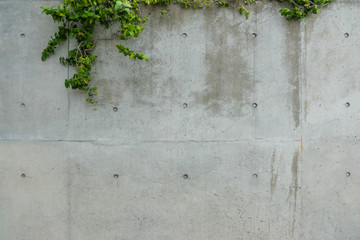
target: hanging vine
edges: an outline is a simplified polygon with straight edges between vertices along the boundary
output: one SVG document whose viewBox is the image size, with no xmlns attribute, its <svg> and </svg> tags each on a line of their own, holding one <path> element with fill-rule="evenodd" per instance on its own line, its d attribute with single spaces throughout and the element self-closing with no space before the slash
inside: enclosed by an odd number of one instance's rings
<svg viewBox="0 0 360 240">
<path fill-rule="evenodd" d="M 76 39 L 77 45 L 74 49 L 70 50 L 67 57 L 60 57 L 60 63 L 66 66 L 74 67 L 76 73 L 70 78 L 65 80 L 65 88 L 79 89 L 87 92 L 88 96 L 87 101 L 94 104 L 94 96 L 97 95 L 97 87 L 88 87 L 91 80 L 91 69 L 97 57 L 91 53 L 95 47 L 94 38 L 94 28 L 96 24 L 101 24 L 107 28 L 114 22 L 119 24 L 120 40 L 138 37 L 144 28 L 143 24 L 148 20 L 140 16 L 140 7 L 147 5 L 160 5 L 179 4 L 185 8 L 229 7 L 236 8 L 240 14 L 248 18 L 250 13 L 247 6 L 255 2 L 255 0 L 228 0 L 224 1 L 212 0 L 147 0 L 64 0 L 63 4 L 56 7 L 42 7 L 44 14 L 51 15 L 55 23 L 61 23 L 56 33 L 51 37 L 47 47 L 43 50 L 41 58 L 44 62 L 51 55 L 62 42 L 68 40 L 68 37 Z M 276 1 L 288 3 L 289 8 L 284 8 L 280 10 L 280 14 L 288 20 L 296 20 L 304 18 L 310 14 L 316 14 L 320 12 L 319 8 L 324 6 L 334 0 L 278 0 Z M 119 52 L 132 59 L 136 59 L 148 61 L 148 58 L 142 53 L 133 51 L 121 44 L 116 45 Z M 163 10 L 160 14 L 166 14 L 167 10 Z"/>
</svg>

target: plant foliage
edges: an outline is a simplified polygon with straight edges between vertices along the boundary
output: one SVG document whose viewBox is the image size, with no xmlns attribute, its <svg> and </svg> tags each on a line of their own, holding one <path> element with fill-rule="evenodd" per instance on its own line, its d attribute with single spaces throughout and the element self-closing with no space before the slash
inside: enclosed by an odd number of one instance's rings
<svg viewBox="0 0 360 240">
<path fill-rule="evenodd" d="M 88 87 L 91 80 L 91 70 L 97 56 L 93 55 L 91 51 L 95 48 L 94 35 L 94 28 L 96 24 L 101 24 L 107 28 L 114 22 L 119 24 L 120 40 L 138 37 L 144 28 L 143 24 L 148 20 L 140 16 L 140 8 L 144 5 L 160 5 L 179 4 L 185 8 L 229 7 L 235 8 L 248 19 L 250 11 L 245 7 L 255 2 L 255 0 L 228 0 L 224 1 L 212 0 L 109 0 L 64 0 L 63 4 L 56 7 L 42 7 L 44 13 L 51 16 L 56 23 L 60 23 L 58 30 L 50 40 L 47 47 L 43 50 L 41 58 L 44 62 L 51 54 L 54 54 L 56 48 L 70 37 L 76 39 L 77 44 L 75 48 L 69 51 L 67 57 L 60 57 L 60 62 L 66 66 L 72 66 L 76 71 L 74 75 L 70 78 L 65 80 L 65 88 L 79 89 L 88 92 L 87 102 L 94 103 L 94 96 L 97 95 L 96 87 Z M 334 0 L 276 0 L 280 2 L 287 2 L 289 8 L 284 8 L 279 11 L 288 20 L 296 20 L 304 18 L 310 14 L 315 14 L 319 13 L 319 8 L 333 1 Z M 116 45 L 120 53 L 132 59 L 136 59 L 148 61 L 148 58 L 141 52 L 137 53 L 127 48 L 121 44 Z M 162 10 L 161 15 L 166 14 L 167 10 Z"/>
</svg>

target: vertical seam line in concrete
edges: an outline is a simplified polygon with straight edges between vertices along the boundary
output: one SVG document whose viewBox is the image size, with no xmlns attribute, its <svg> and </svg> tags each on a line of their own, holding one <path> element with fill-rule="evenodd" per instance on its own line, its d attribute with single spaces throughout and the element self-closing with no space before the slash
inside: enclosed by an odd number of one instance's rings
<svg viewBox="0 0 360 240">
<path fill-rule="evenodd" d="M 304 77 L 305 61 L 304 57 L 305 51 L 305 25 L 305 20 L 301 20 L 300 23 L 300 41 L 299 70 L 299 84 L 300 92 L 299 101 L 300 107 L 299 105 L 300 125 L 300 151 L 298 164 L 298 168 L 297 181 L 299 182 L 298 187 L 302 187 L 302 173 L 303 151 L 303 136 L 304 108 L 304 100 L 303 96 L 304 84 Z M 299 207 L 296 208 L 298 209 L 294 209 L 295 213 L 294 218 L 294 225 L 296 224 L 296 218 L 300 216 L 301 216 L 302 208 L 302 193 L 303 192 L 299 191 L 299 196 L 298 200 L 301 202 L 296 206 L 300 206 L 300 211 L 298 211 Z M 296 234 L 296 226 L 293 233 L 293 234 L 296 239 L 296 237 L 295 232 Z M 300 189 L 295 189 L 296 192 Z M 298 219 L 297 219 L 298 222 L 300 220 Z"/>
<path fill-rule="evenodd" d="M 305 32 L 304 34 L 305 28 L 305 20 L 301 20 L 300 23 L 300 44 L 299 69 L 299 79 L 300 85 L 299 83 L 300 91 L 300 114 L 300 122 L 301 148 L 301 152 L 302 154 L 303 146 L 303 137 L 302 139 L 303 134 L 304 108 L 303 110 L 304 105 L 303 101 L 304 101 L 303 95 L 304 83 L 304 77 L 305 61 L 304 57 L 305 53 L 305 42 L 304 37 L 305 39 Z"/>
<path fill-rule="evenodd" d="M 300 22 L 300 32 L 301 36 L 300 45 L 301 43 L 300 50 L 300 67 L 299 71 L 300 83 L 300 105 L 300 114 L 301 118 L 300 120 L 301 148 L 300 154 L 299 169 L 298 180 L 300 184 L 300 187 L 302 187 L 302 177 L 303 155 L 303 132 L 305 116 L 307 110 L 303 107 L 307 105 L 305 105 L 304 102 L 304 89 L 306 88 L 305 83 L 305 72 L 306 64 L 305 66 L 306 54 L 306 46 L 305 35 L 306 25 L 306 21 L 305 19 Z M 300 191 L 299 197 L 300 201 L 300 217 L 302 214 L 303 205 L 302 198 L 302 192 Z"/>
<path fill-rule="evenodd" d="M 68 100 L 68 104 L 67 119 L 67 123 L 68 123 L 67 127 L 69 130 L 70 122 L 70 98 L 69 89 L 66 91 L 68 92 L 67 96 Z M 69 38 L 70 36 L 68 32 L 67 48 L 67 54 L 69 53 L 70 49 L 70 40 Z M 67 70 L 67 77 L 69 80 L 70 72 L 70 67 L 68 63 Z M 70 26 L 69 25 L 68 23 L 68 30 Z"/>
<path fill-rule="evenodd" d="M 255 71 L 256 65 L 256 59 L 257 55 L 256 48 L 256 38 L 254 38 L 253 41 L 253 67 L 252 65 L 253 71 L 253 75 L 252 79 L 253 83 L 253 103 L 257 103 L 257 98 L 256 83 L 256 79 L 255 74 L 256 76 L 256 69 Z M 257 110 L 258 109 L 254 108 L 254 120 L 253 131 L 253 135 L 254 139 L 256 139 L 256 135 L 257 117 Z M 256 35 L 257 33 L 257 7 L 255 2 L 255 8 L 254 12 L 255 16 L 254 23 L 255 27 L 254 31 Z"/>
<path fill-rule="evenodd" d="M 67 195 L 66 199 L 67 203 L 67 239 L 70 240 L 71 240 L 71 188 L 70 190 L 71 184 L 71 176 L 70 165 L 71 167 L 70 160 L 70 155 L 68 147 L 69 149 L 70 144 L 66 143 L 63 144 L 65 144 L 64 148 L 66 149 L 66 158 L 67 176 L 67 180 L 66 184 L 67 190 Z"/>
<path fill-rule="evenodd" d="M 66 152 L 67 172 L 67 203 L 68 207 L 67 212 L 67 218 L 68 230 L 67 228 L 68 234 L 68 240 L 71 240 L 71 195 L 70 197 L 71 191 L 70 187 L 71 185 L 71 181 L 70 162 L 70 155 L 68 150 L 68 148 Z M 68 105 L 67 116 L 67 136 L 69 132 L 70 122 L 70 97 L 69 90 L 67 90 Z M 70 50 L 70 40 L 69 38 L 70 36 L 68 32 L 67 49 L 67 54 Z M 69 79 L 70 73 L 70 67 L 68 64 L 67 74 L 67 78 Z M 67 148 L 70 146 L 67 144 L 65 144 L 65 148 Z M 70 26 L 68 24 L 68 30 Z"/>
<path fill-rule="evenodd" d="M 253 172 L 248 175 L 252 178 L 253 173 L 259 174 L 258 171 L 258 165 L 256 157 L 256 153 L 258 148 L 257 144 L 258 144 L 256 139 L 257 117 L 257 108 L 254 108 L 254 116 L 253 133 L 253 137 L 255 141 L 254 143 L 251 161 L 252 169 Z M 255 103 L 257 102 L 256 83 L 256 76 L 255 78 L 256 72 L 256 37 L 255 39 L 254 37 L 252 47 L 253 45 L 253 64 L 252 68 L 253 74 L 252 78 L 253 90 L 253 102 Z M 258 229 L 256 220 L 258 213 L 258 211 L 253 211 L 252 221 L 253 229 L 255 236 L 257 236 L 257 229 Z M 257 24 L 258 8 L 255 2 L 254 17 L 254 32 L 257 33 Z M 252 200 L 255 204 L 255 207 L 257 204 L 257 200 L 256 195 L 257 189 L 257 184 L 253 185 L 255 186 L 252 190 Z"/>
</svg>

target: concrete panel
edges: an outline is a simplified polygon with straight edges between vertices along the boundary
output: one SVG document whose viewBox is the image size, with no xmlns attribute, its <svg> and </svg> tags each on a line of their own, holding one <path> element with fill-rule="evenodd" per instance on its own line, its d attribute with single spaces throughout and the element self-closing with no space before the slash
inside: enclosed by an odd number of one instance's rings
<svg viewBox="0 0 360 240">
<path fill-rule="evenodd" d="M 72 228 L 71 239 L 221 239 L 279 239 L 279 236 L 289 238 L 293 235 L 295 214 L 301 203 L 298 193 L 298 170 L 300 152 L 298 143 L 279 144 L 260 142 L 228 143 L 219 142 L 209 143 L 192 142 L 187 143 L 171 142 L 156 142 L 138 144 L 72 143 L 70 148 L 71 176 L 71 224 Z"/>
<path fill-rule="evenodd" d="M 66 43 L 58 49 L 58 53 L 45 62 L 41 62 L 41 52 L 46 45 L 50 37 L 57 29 L 51 18 L 41 14 L 40 6 L 47 5 L 55 5 L 55 3 L 47 1 L 15 2 L 0 2 L 0 41 L 2 45 L 0 49 L 0 65 L 2 69 L 0 73 L 0 139 L 62 139 L 66 136 L 68 104 L 67 91 L 64 87 L 64 79 L 67 78 L 67 69 L 59 64 L 58 59 L 60 55 L 66 55 L 68 47 Z"/>
<path fill-rule="evenodd" d="M 0 239 L 45 240 L 50 239 L 59 240 L 68 239 L 68 194 L 67 181 L 68 177 L 66 152 L 65 145 L 60 143 L 20 142 L 0 142 L 0 235 Z"/>
<path fill-rule="evenodd" d="M 98 40 L 96 53 L 100 56 L 94 70 L 94 85 L 99 86 L 98 110 L 94 112 L 81 100 L 82 96 L 71 92 L 71 138 L 91 139 L 172 140 L 194 139 L 198 140 L 227 139 L 247 139 L 253 136 L 253 126 L 254 112 L 252 105 L 253 41 L 250 28 L 255 23 L 242 17 L 234 10 L 224 9 L 198 10 L 181 11 L 177 6 L 171 8 L 167 15 L 161 16 L 160 9 L 152 9 L 152 15 L 141 37 L 128 44 L 133 49 L 145 52 L 150 58 L 149 62 L 138 62 L 130 61 L 117 53 L 114 45 L 120 41 L 114 40 L 107 31 L 104 38 Z M 113 112 L 113 107 L 117 107 L 117 112 Z M 195 22 L 189 26 L 188 22 Z"/>
<path fill-rule="evenodd" d="M 288 22 L 278 12 L 284 4 L 276 3 L 269 4 L 265 2 L 260 2 L 256 4 L 256 27 L 254 30 L 253 40 L 255 45 L 254 52 L 255 56 L 253 77 L 256 83 L 254 101 L 257 105 L 256 112 L 256 125 L 255 134 L 257 138 L 286 139 L 300 139 L 301 121 L 302 81 L 300 72 L 301 68 L 300 60 L 301 58 L 301 21 Z"/>
<path fill-rule="evenodd" d="M 302 205 L 301 224 L 299 228 L 301 239 L 359 239 L 360 233 L 359 229 L 360 215 L 359 189 L 360 181 L 360 177 L 359 173 L 360 165 L 358 158 L 360 152 L 359 141 L 347 140 L 334 141 L 330 140 L 310 142 L 304 145 L 304 156 L 302 176 Z"/>
<path fill-rule="evenodd" d="M 349 3 L 338 3 L 332 6 L 328 6 L 326 10 L 322 12 L 322 18 L 311 18 L 306 22 L 305 29 L 305 39 L 306 43 L 305 54 L 305 76 L 304 89 L 306 97 L 304 100 L 304 118 L 306 125 L 304 134 L 310 139 L 317 139 L 346 138 L 356 140 L 359 136 L 360 132 L 358 127 L 360 118 L 360 83 L 358 77 L 360 59 L 356 53 L 360 50 L 359 38 L 360 2 L 351 2 Z"/>
</svg>

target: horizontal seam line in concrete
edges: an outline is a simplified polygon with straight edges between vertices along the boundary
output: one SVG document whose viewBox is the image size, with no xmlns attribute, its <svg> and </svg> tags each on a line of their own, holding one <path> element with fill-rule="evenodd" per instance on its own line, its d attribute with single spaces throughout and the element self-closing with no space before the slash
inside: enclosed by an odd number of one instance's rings
<svg viewBox="0 0 360 240">
<path fill-rule="evenodd" d="M 255 142 L 259 142 L 282 143 L 294 143 L 301 142 L 301 139 L 294 139 L 280 140 L 272 139 L 256 138 L 251 139 L 247 139 L 225 140 L 150 140 L 128 141 L 124 141 L 102 140 L 89 140 L 73 139 L 75 140 L 65 139 L 56 140 L 46 139 L 43 140 L 39 139 L 4 139 L 0 140 L 0 143 L 11 142 L 35 142 L 44 143 L 69 142 L 87 143 L 102 144 L 107 145 L 107 144 L 111 145 L 142 144 L 142 143 L 146 144 L 151 143 L 232 143 Z M 303 137 L 303 141 L 309 142 L 322 141 L 329 141 L 329 138 L 304 139 Z M 345 140 L 354 141 L 354 139 L 343 139 Z"/>
</svg>

